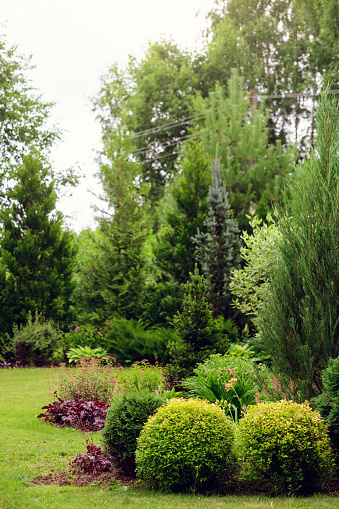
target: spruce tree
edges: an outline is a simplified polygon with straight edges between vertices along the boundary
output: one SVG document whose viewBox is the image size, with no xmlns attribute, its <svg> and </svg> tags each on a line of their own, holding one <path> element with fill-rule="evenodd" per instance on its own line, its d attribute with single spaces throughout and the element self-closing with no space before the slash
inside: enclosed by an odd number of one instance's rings
<svg viewBox="0 0 339 509">
<path fill-rule="evenodd" d="M 15 182 L 13 188 L 8 194 L 11 204 L 1 210 L 0 217 L 3 226 L 0 244 L 1 248 L 0 269 L 0 335 L 11 334 L 14 323 L 17 327 L 25 323 L 29 313 L 33 315 L 37 312 L 47 318 L 51 319 L 60 324 L 70 318 L 71 295 L 73 288 L 72 275 L 75 253 L 75 245 L 73 236 L 70 232 L 63 230 L 63 218 L 61 213 L 55 210 L 56 200 L 55 185 L 50 168 L 35 155 L 31 155 L 23 157 L 23 163 L 15 173 Z"/>
<path fill-rule="evenodd" d="M 144 198 L 146 185 L 139 183 L 140 167 L 131 157 L 132 149 L 130 141 L 121 133 L 106 141 L 99 172 L 104 191 L 103 199 L 106 204 L 106 211 L 102 211 L 98 217 L 99 233 L 92 236 L 92 241 L 95 245 L 95 249 L 91 249 L 90 264 L 88 259 L 79 260 L 77 294 L 81 301 L 80 310 L 87 307 L 88 313 L 100 320 L 116 315 L 124 317 L 128 319 L 140 317 L 144 286 L 144 259 L 142 250 L 147 233 Z M 82 292 L 86 287 L 88 291 Z"/>
<path fill-rule="evenodd" d="M 207 217 L 204 225 L 207 232 L 203 233 L 199 229 L 195 239 L 197 250 L 196 258 L 200 265 L 206 281 L 207 291 L 207 298 L 212 307 L 215 316 L 223 315 L 226 319 L 235 313 L 231 306 L 232 298 L 229 287 L 231 271 L 240 267 L 240 232 L 238 227 L 237 220 L 231 217 L 230 206 L 228 199 L 228 194 L 221 176 L 221 166 L 217 157 L 211 166 L 212 176 L 212 183 L 210 187 L 208 200 L 209 204 L 209 209 Z"/>
<path fill-rule="evenodd" d="M 160 204 L 161 229 L 158 236 L 158 240 L 155 250 L 156 263 L 167 278 L 179 284 L 184 284 L 188 281 L 190 273 L 194 271 L 195 255 L 195 245 L 192 238 L 196 234 L 198 227 L 204 232 L 204 223 L 208 210 L 208 191 L 210 183 L 210 173 L 208 161 L 205 153 L 200 143 L 194 142 L 188 146 L 181 164 L 179 174 L 169 188 L 168 195 Z"/>
<path fill-rule="evenodd" d="M 183 309 L 174 317 L 173 322 L 174 327 L 182 342 L 170 345 L 171 361 L 169 368 L 170 373 L 176 376 L 178 380 L 193 374 L 193 370 L 199 362 L 204 362 L 212 353 L 226 353 L 229 346 L 228 337 L 220 338 L 221 326 L 220 322 L 214 318 L 207 300 L 207 290 L 204 278 L 200 273 L 196 264 L 194 272 L 190 274 L 190 280 L 186 283 L 183 304 Z"/>
<path fill-rule="evenodd" d="M 269 288 L 269 296 L 260 311 L 258 320 L 261 336 L 273 360 L 273 367 L 286 389 L 293 383 L 300 400 L 309 399 L 319 394 L 322 390 L 321 371 L 327 367 L 329 359 L 339 356 L 339 231 L 338 227 L 339 209 L 339 129 L 338 102 L 324 92 L 316 116 L 317 138 L 315 147 L 307 161 L 298 166 L 290 183 L 291 200 L 288 207 L 286 220 L 280 223 L 282 235 L 279 247 L 281 254 Z"/>
</svg>

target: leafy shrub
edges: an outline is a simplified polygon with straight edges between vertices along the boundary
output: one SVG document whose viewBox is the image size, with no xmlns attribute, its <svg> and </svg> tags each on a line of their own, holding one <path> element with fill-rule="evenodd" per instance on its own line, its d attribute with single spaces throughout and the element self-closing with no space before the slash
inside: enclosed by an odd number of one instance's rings
<svg viewBox="0 0 339 509">
<path fill-rule="evenodd" d="M 102 433 L 106 451 L 114 457 L 121 469 L 130 473 L 134 471 L 135 459 L 136 441 L 144 424 L 150 416 L 154 414 L 159 407 L 163 404 L 164 400 L 160 397 L 154 394 L 138 393 L 128 393 L 123 396 L 117 397 L 112 401 L 112 406 L 110 407 L 104 429 Z"/>
<path fill-rule="evenodd" d="M 62 346 L 65 352 L 71 348 L 87 346 L 91 348 L 95 348 L 102 347 L 104 342 L 105 332 L 105 327 L 99 327 L 88 324 L 86 325 L 78 326 L 74 327 L 72 326 L 68 326 L 68 332 L 60 331 L 60 338 Z"/>
<path fill-rule="evenodd" d="M 81 360 L 85 360 L 102 359 L 104 360 L 108 358 L 108 354 L 103 348 L 99 347 L 94 349 L 88 346 L 72 348 L 65 354 L 68 358 L 70 363 L 73 362 L 77 362 Z"/>
<path fill-rule="evenodd" d="M 159 488 L 165 490 L 192 490 L 210 487 L 222 476 L 230 461 L 231 448 L 234 436 L 233 426 L 219 407 L 200 400 L 193 400 L 173 399 L 166 405 L 160 408 L 154 416 L 150 417 L 142 430 L 139 438 L 136 453 L 137 475 L 142 479 L 154 481 Z"/>
<path fill-rule="evenodd" d="M 33 321 L 32 316 L 29 312 L 27 322 L 19 328 L 15 324 L 13 327 L 13 338 L 9 349 L 13 352 L 15 359 L 20 361 L 21 365 L 30 365 L 41 366 L 49 364 L 53 361 L 53 356 L 59 345 L 59 333 L 54 324 L 51 320 L 44 320 L 37 312 Z"/>
<path fill-rule="evenodd" d="M 254 405 L 264 395 L 260 395 L 256 384 L 254 368 L 251 361 L 228 355 L 223 356 L 219 354 L 215 354 L 201 364 L 194 370 L 195 376 L 182 381 L 181 384 L 191 397 L 204 399 L 212 403 L 219 402 L 227 415 L 233 420 L 237 422 L 249 405 Z"/>
<path fill-rule="evenodd" d="M 98 360 L 87 361 L 83 359 L 76 368 L 58 368 L 56 375 L 53 381 L 57 386 L 56 392 L 64 399 L 82 399 L 86 401 L 90 401 L 98 399 L 107 403 L 112 399 L 117 387 L 117 380 L 116 371 L 112 363 L 105 361 L 107 365 L 103 365 L 102 361 Z"/>
<path fill-rule="evenodd" d="M 85 401 L 81 399 L 73 400 L 74 399 L 64 400 L 59 398 L 55 402 L 41 408 L 47 410 L 44 414 L 40 414 L 37 418 L 44 418 L 45 421 L 59 426 L 66 427 L 68 426 L 85 431 L 96 431 L 100 430 L 104 427 L 107 411 L 110 405 L 97 399 L 93 401 Z"/>
<path fill-rule="evenodd" d="M 300 493 L 311 493 L 324 482 L 329 480 L 333 467 L 332 454 L 326 425 L 318 413 L 313 411 L 308 404 L 298 404 L 291 401 L 283 400 L 279 402 L 262 403 L 256 406 L 249 407 L 244 417 L 240 422 L 237 431 L 236 442 L 239 459 L 242 463 L 242 478 L 252 481 L 268 482 L 271 489 L 277 492 Z"/>
<path fill-rule="evenodd" d="M 103 472 L 109 472 L 112 468 L 111 457 L 106 455 L 102 450 L 101 447 L 91 443 L 87 445 L 87 453 L 79 453 L 76 457 L 71 463 L 78 466 L 82 470 L 86 473 L 97 475 Z"/>
<path fill-rule="evenodd" d="M 339 449 L 339 357 L 330 360 L 328 366 L 322 373 L 321 377 L 323 385 L 323 390 L 322 394 L 313 400 L 316 408 L 324 419 L 329 425 L 330 436 L 333 444 L 336 449 Z"/>
<path fill-rule="evenodd" d="M 124 365 L 147 359 L 152 365 L 157 361 L 162 362 L 166 362 L 168 355 L 168 343 L 176 338 L 176 334 L 172 329 L 160 328 L 154 328 L 146 330 L 142 322 L 123 318 L 116 318 L 106 322 L 105 337 L 105 347 L 109 354 L 115 357 L 120 364 Z"/>
<path fill-rule="evenodd" d="M 150 392 L 154 392 L 157 390 L 161 392 L 167 389 L 167 385 L 162 367 L 158 365 L 152 365 L 145 359 L 140 362 L 134 362 L 130 369 L 122 371 L 119 378 L 119 382 L 124 392 L 128 391 L 133 392 L 137 391 Z"/>
</svg>

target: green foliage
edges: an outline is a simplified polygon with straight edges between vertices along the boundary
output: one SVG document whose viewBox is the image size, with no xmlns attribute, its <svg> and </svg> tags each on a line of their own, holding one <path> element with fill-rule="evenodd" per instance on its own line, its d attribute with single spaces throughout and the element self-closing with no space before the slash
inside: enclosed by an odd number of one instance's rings
<svg viewBox="0 0 339 509">
<path fill-rule="evenodd" d="M 203 276 L 199 275 L 199 271 L 196 265 L 194 274 L 190 273 L 190 281 L 187 282 L 183 305 L 183 310 L 174 317 L 173 322 L 174 327 L 182 343 L 174 342 L 170 345 L 171 362 L 168 368 L 170 374 L 179 380 L 192 374 L 194 368 L 198 362 L 202 362 L 213 353 L 220 352 L 225 353 L 229 346 L 229 341 L 226 336 L 220 337 L 222 325 L 220 321 L 214 318 L 207 302 L 207 294 L 206 285 Z"/>
<path fill-rule="evenodd" d="M 143 271 L 144 262 L 142 248 L 147 235 L 144 196 L 148 186 L 140 182 L 140 166 L 131 160 L 132 148 L 130 141 L 120 132 L 106 140 L 101 158 L 99 174 L 103 186 L 105 207 L 109 209 L 98 218 L 100 234 L 89 235 L 96 246 L 90 249 L 87 258 L 79 261 L 78 272 L 76 279 L 78 285 L 75 297 L 80 303 L 79 309 L 82 313 L 87 308 L 88 314 L 96 313 L 101 320 L 116 315 L 130 319 L 140 316 L 142 308 L 145 275 Z M 87 234 L 83 240 L 87 243 L 89 239 Z"/>
<path fill-rule="evenodd" d="M 105 330 L 104 327 L 94 326 L 90 324 L 78 326 L 68 326 L 68 332 L 60 331 L 60 340 L 64 350 L 66 351 L 73 347 L 88 346 L 92 348 L 96 348 L 102 346 L 104 339 L 104 334 Z"/>
<path fill-rule="evenodd" d="M 150 44 L 143 58 L 139 61 L 131 56 L 126 69 L 122 71 L 118 69 L 117 65 L 113 65 L 101 79 L 101 89 L 93 101 L 94 110 L 101 123 L 104 141 L 118 125 L 123 125 L 131 133 L 135 134 L 134 140 L 139 158 L 142 163 L 142 179 L 150 183 L 149 199 L 154 207 L 163 194 L 165 186 L 177 172 L 175 147 L 180 145 L 180 139 L 186 135 L 190 126 L 189 121 L 175 125 L 177 120 L 190 116 L 192 100 L 195 89 L 199 84 L 193 64 L 193 58 L 191 54 L 182 50 L 171 41 L 164 40 Z M 161 129 L 163 124 L 171 124 L 170 129 Z M 160 153 L 163 159 L 157 159 Z"/>
<path fill-rule="evenodd" d="M 268 209 L 272 209 L 274 204 L 281 203 L 283 196 L 281 192 L 284 178 L 292 171 L 294 163 L 294 151 L 289 147 L 283 152 L 280 142 L 267 148 L 268 141 L 267 118 L 268 114 L 261 105 L 259 109 L 252 107 L 252 115 L 249 122 L 249 98 L 245 99 L 244 81 L 239 75 L 237 71 L 233 70 L 232 77 L 228 83 L 229 98 L 225 98 L 223 89 L 219 87 L 211 94 L 209 99 L 196 101 L 196 109 L 204 114 L 205 123 L 201 130 L 203 145 L 211 159 L 220 158 L 221 171 L 231 208 L 241 230 L 248 229 L 248 216 L 252 210 L 266 205 Z"/>
<path fill-rule="evenodd" d="M 43 366 L 51 363 L 55 358 L 54 356 L 57 352 L 59 345 L 59 334 L 54 324 L 51 320 L 46 320 L 36 312 L 34 320 L 29 312 L 27 318 L 27 324 L 21 324 L 19 328 L 15 323 L 13 326 L 13 336 L 8 349 L 20 363 L 23 366 Z"/>
<path fill-rule="evenodd" d="M 313 411 L 308 404 L 298 404 L 291 401 L 282 400 L 274 403 L 262 403 L 256 406 L 249 407 L 244 417 L 240 422 L 236 434 L 236 443 L 237 453 L 242 463 L 242 475 L 244 479 L 257 482 L 268 482 L 272 491 L 292 493 L 312 493 L 324 483 L 329 481 L 333 468 L 333 460 L 326 425 L 318 413 Z"/>
<path fill-rule="evenodd" d="M 313 400 L 316 410 L 320 413 L 323 418 L 329 425 L 330 436 L 333 444 L 338 451 L 339 447 L 339 356 L 335 359 L 330 359 L 328 366 L 322 373 L 323 393 Z"/>
<path fill-rule="evenodd" d="M 208 209 L 207 197 L 210 180 L 210 175 L 208 161 L 201 145 L 197 142 L 193 142 L 187 148 L 180 166 L 180 171 L 169 188 L 167 195 L 160 203 L 159 208 L 160 222 L 162 223 L 155 248 L 156 263 L 165 275 L 180 284 L 185 284 L 189 278 L 189 273 L 194 271 L 194 263 L 196 247 L 192 239 L 196 235 L 197 229 L 204 231 L 204 222 Z"/>
<path fill-rule="evenodd" d="M 65 400 L 72 399 L 76 400 L 81 399 L 88 401 L 92 401 L 96 399 L 109 403 L 112 399 L 117 389 L 117 372 L 114 367 L 113 363 L 108 360 L 102 361 L 100 359 L 88 360 L 80 360 L 76 368 L 68 368 L 60 367 L 54 374 L 53 382 L 56 386 L 56 392 L 58 396 Z"/>
<path fill-rule="evenodd" d="M 181 382 L 182 387 L 187 390 L 190 397 L 204 399 L 212 403 L 218 403 L 230 419 L 236 422 L 241 418 L 249 405 L 254 405 L 264 396 L 259 393 L 259 389 L 253 364 L 249 359 L 238 358 L 230 354 L 223 355 L 218 354 L 213 355 L 203 363 L 198 365 L 194 370 L 195 376 L 188 378 Z"/>
<path fill-rule="evenodd" d="M 223 316 L 229 318 L 232 312 L 231 305 L 231 296 L 229 287 L 230 277 L 233 270 L 239 268 L 240 242 L 238 225 L 236 220 L 231 217 L 230 210 L 230 206 L 225 186 L 221 176 L 221 168 L 217 155 L 214 162 L 211 166 L 212 174 L 212 184 L 209 189 L 209 198 L 208 196 L 209 207 L 208 214 L 204 224 L 205 229 L 205 233 L 198 231 L 194 239 L 197 249 L 196 258 L 200 265 L 206 282 L 208 300 L 213 310 L 214 316 Z"/>
<path fill-rule="evenodd" d="M 60 324 L 70 317 L 70 301 L 73 284 L 71 280 L 75 250 L 72 233 L 63 230 L 63 215 L 55 210 L 56 201 L 55 182 L 50 176 L 50 169 L 36 155 L 25 156 L 23 164 L 16 171 L 14 188 L 7 193 L 11 201 L 9 205 L 3 208 L 0 213 L 0 219 L 3 223 L 3 233 L 0 240 L 1 253 L 0 266 L 0 334 L 11 334 L 13 322 L 18 325 L 25 323 L 29 312 L 33 314 L 36 312 Z"/>
<path fill-rule="evenodd" d="M 161 327 L 146 329 L 141 320 L 127 320 L 123 318 L 113 318 L 112 320 L 108 320 L 105 325 L 105 339 L 104 346 L 108 353 L 116 358 L 117 362 L 123 365 L 146 359 L 153 365 L 156 361 L 165 362 L 168 357 L 168 343 L 177 339 L 176 333 L 173 329 Z"/>
<path fill-rule="evenodd" d="M 210 90 L 217 83 L 226 88 L 232 68 L 238 67 L 245 78 L 246 90 L 256 89 L 260 93 L 279 95 L 294 92 L 311 91 L 318 92 L 319 78 L 326 82 L 333 80 L 333 89 L 338 88 L 338 4 L 336 0 L 319 0 L 315 1 L 303 0 L 269 0 L 262 2 L 255 0 L 228 0 L 218 2 L 210 14 L 211 26 L 205 61 L 203 65 L 203 81 L 209 84 Z M 299 133 L 306 130 L 301 124 L 300 117 L 311 118 L 314 101 L 301 98 L 281 98 L 270 100 L 272 107 L 270 126 L 270 142 L 279 137 L 285 144 L 290 125 L 294 123 L 302 145 L 306 141 Z M 309 127 L 306 138 L 308 142 L 312 134 L 313 127 Z"/>
<path fill-rule="evenodd" d="M 147 394 L 142 392 L 132 392 L 121 396 L 114 398 L 108 412 L 104 428 L 102 432 L 103 442 L 106 452 L 113 456 L 122 471 L 129 473 L 134 470 L 134 461 L 138 435 L 149 417 L 154 414 L 164 401 L 161 397 L 152 393 Z"/>
<path fill-rule="evenodd" d="M 159 488 L 166 491 L 181 491 L 211 488 L 224 473 L 230 462 L 230 456 L 234 435 L 233 427 L 220 408 L 205 401 L 174 399 L 158 410 L 156 414 L 147 421 L 139 437 L 136 454 L 137 474 L 142 479 L 154 481 Z"/>
<path fill-rule="evenodd" d="M 124 391 L 139 392 L 144 392 L 148 393 L 157 391 L 162 393 L 167 388 L 163 368 L 157 364 L 155 365 L 150 364 L 146 359 L 142 361 L 133 363 L 130 369 L 122 371 L 119 378 L 120 384 Z"/>
<path fill-rule="evenodd" d="M 42 101 L 40 96 L 31 84 L 28 74 L 34 68 L 29 59 L 19 53 L 16 46 L 9 45 L 3 33 L 0 33 L 0 66 L 1 70 L 0 83 L 0 109 L 1 113 L 0 134 L 0 150 L 1 156 L 0 179 L 2 185 L 4 177 L 10 185 L 10 171 L 14 165 L 20 164 L 23 154 L 28 155 L 33 149 L 47 153 L 53 142 L 61 136 L 57 128 L 47 126 L 53 104 Z M 5 186 L 1 187 L 1 197 Z"/>
<path fill-rule="evenodd" d="M 184 289 L 183 285 L 179 285 L 174 281 L 170 281 L 158 278 L 146 284 L 145 292 L 144 309 L 142 315 L 142 319 L 151 326 L 163 326 L 168 327 L 172 322 L 174 315 L 181 310 Z"/>
<path fill-rule="evenodd" d="M 76 348 L 71 348 L 65 353 L 70 363 L 74 362 L 76 363 L 83 359 L 89 360 L 96 359 L 102 359 L 104 360 L 108 358 L 107 351 L 100 347 L 96 348 L 92 348 L 88 346 L 81 346 Z"/>
<path fill-rule="evenodd" d="M 329 359 L 339 356 L 339 330 L 338 326 L 339 312 L 339 241 L 338 218 L 339 196 L 339 130 L 338 101 L 325 92 L 322 97 L 317 114 L 317 141 L 309 159 L 298 167 L 289 185 L 290 198 L 285 219 L 280 219 L 281 238 L 279 242 L 280 258 L 275 268 L 265 301 L 265 305 L 261 307 L 257 322 L 262 340 L 273 360 L 272 367 L 285 388 L 291 381 L 297 386 L 300 402 L 318 395 L 322 392 L 321 371 L 327 367 Z"/>
<path fill-rule="evenodd" d="M 258 311 L 264 304 L 264 296 L 279 258 L 280 259 L 279 244 L 282 234 L 279 227 L 270 214 L 268 214 L 264 223 L 259 217 L 255 215 L 250 219 L 249 224 L 253 231 L 251 236 L 245 230 L 241 237 L 245 243 L 240 250 L 242 259 L 245 263 L 244 267 L 240 269 L 235 269 L 230 276 L 230 282 L 229 286 L 231 291 L 236 297 L 233 302 L 242 313 L 250 315 L 253 322 L 255 321 Z"/>
</svg>

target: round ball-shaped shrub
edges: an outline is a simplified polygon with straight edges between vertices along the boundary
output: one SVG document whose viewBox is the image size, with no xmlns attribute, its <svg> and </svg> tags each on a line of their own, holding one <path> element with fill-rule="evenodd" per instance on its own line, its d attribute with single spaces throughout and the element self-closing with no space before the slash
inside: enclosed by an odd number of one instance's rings
<svg viewBox="0 0 339 509">
<path fill-rule="evenodd" d="M 161 489 L 167 491 L 181 491 L 201 489 L 213 486 L 224 473 L 229 463 L 234 436 L 234 427 L 219 406 L 211 404 L 204 400 L 188 399 L 173 399 L 166 405 L 158 409 L 157 413 L 149 419 L 142 430 L 137 442 L 136 458 L 137 474 L 141 479 L 153 481 Z"/>
<path fill-rule="evenodd" d="M 308 404 L 298 404 L 291 401 L 282 400 L 278 402 L 262 403 L 248 408 L 245 415 L 240 421 L 236 434 L 236 448 L 239 459 L 242 465 L 242 479 L 254 482 L 267 482 L 272 490 L 276 492 L 298 493 L 311 493 L 331 476 L 333 465 L 332 452 L 330 446 L 326 423 L 322 419 L 319 413 L 313 411 Z"/>
<path fill-rule="evenodd" d="M 136 440 L 149 416 L 153 415 L 164 402 L 163 398 L 153 393 L 131 392 L 113 399 L 112 403 L 108 411 L 104 428 L 102 432 L 103 442 L 106 452 L 112 456 L 122 471 L 130 474 L 134 472 L 135 464 L 135 460 Z"/>
</svg>

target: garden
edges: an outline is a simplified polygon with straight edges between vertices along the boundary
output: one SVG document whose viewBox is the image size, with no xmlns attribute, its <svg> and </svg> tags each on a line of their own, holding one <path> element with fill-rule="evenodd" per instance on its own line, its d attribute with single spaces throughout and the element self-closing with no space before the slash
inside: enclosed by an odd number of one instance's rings
<svg viewBox="0 0 339 509">
<path fill-rule="evenodd" d="M 120 107 L 121 120 L 105 124 L 99 173 L 110 211 L 98 218 L 98 229 L 83 231 L 77 236 L 63 227 L 62 217 L 55 211 L 57 179 L 34 151 L 25 157 L 9 182 L 0 215 L 0 508 L 17 508 L 174 508 L 336 508 L 339 502 L 339 126 L 338 103 L 329 84 L 317 98 L 315 123 L 307 154 L 269 134 L 268 113 L 264 104 L 253 106 L 245 96 L 245 79 L 233 68 L 225 89 L 215 83 L 209 97 L 197 94 L 194 102 L 196 139 L 186 139 L 170 180 L 147 161 L 139 162 L 121 121 L 132 116 Z"/>
</svg>

